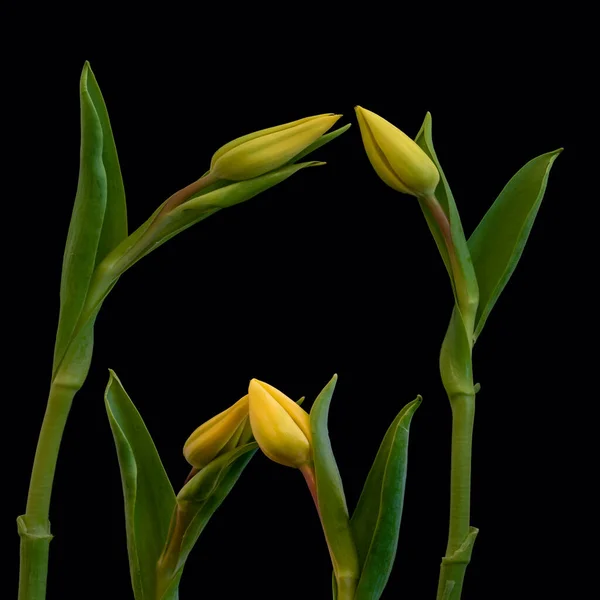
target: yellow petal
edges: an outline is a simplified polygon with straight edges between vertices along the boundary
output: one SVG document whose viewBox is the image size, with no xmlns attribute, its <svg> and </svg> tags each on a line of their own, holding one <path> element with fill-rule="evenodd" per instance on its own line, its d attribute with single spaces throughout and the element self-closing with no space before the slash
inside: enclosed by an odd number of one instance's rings
<svg viewBox="0 0 600 600">
<path fill-rule="evenodd" d="M 228 409 L 217 415 L 196 429 L 187 440 L 184 446 L 184 456 L 188 462 L 197 468 L 202 468 L 214 459 L 227 445 L 243 423 L 248 414 L 248 396 L 246 395 Z"/>
<path fill-rule="evenodd" d="M 251 380 L 249 388 L 249 408 L 250 420 L 254 436 L 262 451 L 272 460 L 285 466 L 298 467 L 307 463 L 310 459 L 311 449 L 309 441 L 302 431 L 287 412 L 257 380 Z"/>
<path fill-rule="evenodd" d="M 379 149 L 364 115 L 365 109 L 359 106 L 355 108 L 363 143 L 367 156 L 377 174 L 387 185 L 400 192 L 410 194 L 410 192 L 397 177 L 384 155 Z"/>
<path fill-rule="evenodd" d="M 211 170 L 213 167 L 217 160 L 224 154 L 242 144 L 260 137 L 279 132 L 283 130 L 292 128 L 326 115 L 320 115 L 316 116 L 312 116 L 261 130 L 242 136 L 231 141 L 224 145 L 216 151 L 211 160 Z"/>
<path fill-rule="evenodd" d="M 279 390 L 276 388 L 264 382 L 254 379 L 254 381 L 263 387 L 284 409 L 299 427 L 310 442 L 312 442 L 312 437 L 310 425 L 310 418 L 307 412 L 303 409 L 295 402 Z"/>
<path fill-rule="evenodd" d="M 357 116 L 361 124 L 361 134 L 364 127 L 371 135 L 366 141 L 363 134 L 363 139 L 368 156 L 376 171 L 385 182 L 395 189 L 417 196 L 429 195 L 434 193 L 439 181 L 439 173 L 435 165 L 418 144 L 399 129 L 375 113 L 361 107 L 356 107 Z"/>
</svg>

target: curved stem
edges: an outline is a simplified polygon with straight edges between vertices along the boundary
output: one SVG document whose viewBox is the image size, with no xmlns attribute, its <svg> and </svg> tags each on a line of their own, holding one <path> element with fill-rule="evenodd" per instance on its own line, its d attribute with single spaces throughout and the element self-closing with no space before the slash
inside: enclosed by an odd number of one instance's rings
<svg viewBox="0 0 600 600">
<path fill-rule="evenodd" d="M 19 590 L 19 600 L 41 600 L 45 599 L 49 549 L 49 543 L 52 538 L 48 516 L 55 470 L 62 436 L 73 398 L 80 386 L 67 387 L 53 383 L 51 387 L 47 406 L 41 429 L 33 465 L 27 502 L 26 514 L 18 519 L 21 548 Z"/>
<path fill-rule="evenodd" d="M 326 535 L 325 538 L 328 547 L 333 566 L 337 589 L 336 600 L 353 600 L 356 589 L 357 581 L 356 577 L 352 576 L 345 576 L 340 574 L 333 554 Z M 314 466 L 307 464 L 299 468 L 305 479 L 310 492 L 315 504 L 320 519 L 323 526 L 323 524 L 318 499 Z M 324 526 L 323 531 L 325 532 Z"/>
</svg>

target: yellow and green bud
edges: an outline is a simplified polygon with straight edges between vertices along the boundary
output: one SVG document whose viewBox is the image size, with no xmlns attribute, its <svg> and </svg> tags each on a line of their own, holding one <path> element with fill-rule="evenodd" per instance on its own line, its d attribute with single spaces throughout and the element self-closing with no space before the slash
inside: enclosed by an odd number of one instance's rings
<svg viewBox="0 0 600 600">
<path fill-rule="evenodd" d="M 288 162 L 323 135 L 342 116 L 333 114 L 323 114 L 306 118 L 252 133 L 236 139 L 221 147 L 213 156 L 211 162 L 210 171 L 216 178 L 237 181 L 241 181 L 257 177 L 282 166 Z"/>
<path fill-rule="evenodd" d="M 274 387 L 253 378 L 249 386 L 249 414 L 253 435 L 262 451 L 272 460 L 283 465 L 298 468 L 302 467 L 311 461 L 311 436 L 309 415 L 295 402 Z"/>
<path fill-rule="evenodd" d="M 183 452 L 186 459 L 192 466 L 198 469 L 202 469 L 218 456 L 235 448 L 239 444 L 248 442 L 247 428 L 249 400 L 247 394 L 232 406 L 203 424 L 194 431 L 185 443 Z"/>
<path fill-rule="evenodd" d="M 373 167 L 381 179 L 388 185 L 397 191 L 419 197 L 430 196 L 434 193 L 439 181 L 439 173 L 435 165 L 423 150 L 409 137 L 396 127 L 378 115 L 357 105 L 355 109 L 364 146 L 368 157 Z"/>
</svg>

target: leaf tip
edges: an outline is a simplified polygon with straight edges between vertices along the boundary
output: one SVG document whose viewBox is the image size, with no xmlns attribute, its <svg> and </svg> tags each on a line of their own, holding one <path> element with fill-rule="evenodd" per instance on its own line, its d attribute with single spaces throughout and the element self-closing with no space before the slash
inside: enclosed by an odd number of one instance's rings
<svg viewBox="0 0 600 600">
<path fill-rule="evenodd" d="M 113 383 L 118 383 L 116 384 L 122 385 L 115 371 L 109 368 L 108 370 L 109 372 L 109 379 L 106 387 L 105 396 L 109 391 Z"/>
</svg>

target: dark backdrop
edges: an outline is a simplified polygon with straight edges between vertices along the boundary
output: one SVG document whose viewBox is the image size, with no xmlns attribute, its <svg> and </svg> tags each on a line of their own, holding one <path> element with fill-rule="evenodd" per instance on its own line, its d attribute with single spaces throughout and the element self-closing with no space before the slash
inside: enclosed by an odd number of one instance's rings
<svg viewBox="0 0 600 600">
<path fill-rule="evenodd" d="M 328 46 L 325 24 L 299 30 L 245 29 L 242 16 L 234 35 L 219 21 L 185 23 L 145 32 L 143 18 L 128 30 L 115 18 L 98 37 L 76 13 L 71 29 L 58 14 L 37 15 L 34 30 L 24 14 L 12 22 L 23 53 L 5 66 L 11 195 L 4 201 L 17 220 L 4 224 L 8 238 L 18 230 L 7 266 L 15 295 L 7 319 L 15 417 L 4 430 L 17 430 L 10 457 L 13 516 L 24 511 L 29 472 L 46 398 L 57 315 L 62 252 L 77 182 L 79 133 L 78 79 L 84 60 L 90 60 L 108 105 L 125 181 L 131 230 L 138 226 L 164 198 L 203 174 L 216 148 L 241 134 L 314 114 L 340 111 L 353 128 L 313 156 L 329 164 L 299 174 L 249 202 L 221 212 L 173 239 L 127 272 L 106 301 L 97 323 L 95 352 L 88 381 L 76 398 L 63 442 L 53 497 L 49 600 L 96 597 L 131 598 L 118 465 L 102 399 L 109 366 L 116 371 L 143 416 L 176 489 L 189 471 L 180 449 L 191 430 L 244 395 L 252 376 L 268 381 L 292 397 L 307 396 L 307 407 L 334 372 L 340 376 L 330 415 L 330 432 L 350 505 L 354 506 L 383 434 L 400 407 L 420 393 L 424 399 L 411 428 L 408 486 L 397 562 L 384 598 L 433 599 L 447 532 L 450 413 L 436 364 L 453 302 L 446 273 L 415 199 L 392 191 L 377 178 L 364 153 L 352 108 L 356 103 L 377 112 L 414 137 L 427 110 L 433 114 L 435 144 L 469 235 L 509 178 L 531 157 L 565 146 L 552 172 L 544 203 L 519 266 L 493 312 L 475 350 L 475 377 L 482 387 L 478 396 L 474 448 L 472 524 L 480 528 L 463 600 L 543 596 L 550 592 L 574 590 L 578 582 L 563 549 L 575 524 L 566 518 L 569 486 L 578 486 L 578 471 L 563 454 L 576 442 L 574 433 L 557 425 L 569 394 L 565 349 L 573 325 L 564 308 L 572 298 L 565 255 L 572 243 L 565 205 L 577 201 L 572 186 L 578 168 L 574 121 L 586 104 L 573 48 L 559 48 L 571 25 L 557 21 L 535 30 L 517 20 L 498 33 L 489 28 L 437 41 L 373 31 L 376 18 L 365 16 L 370 42 L 359 33 Z M 330 564 L 319 523 L 301 475 L 257 455 L 202 536 L 185 570 L 181 598 L 329 598 Z M 18 539 L 8 536 L 10 584 L 16 586 Z"/>
</svg>

